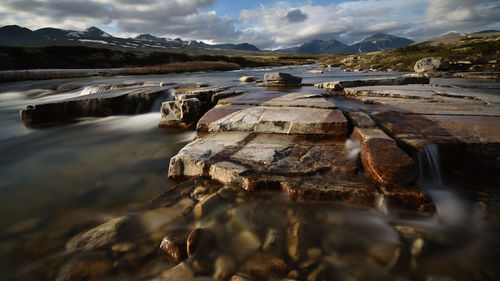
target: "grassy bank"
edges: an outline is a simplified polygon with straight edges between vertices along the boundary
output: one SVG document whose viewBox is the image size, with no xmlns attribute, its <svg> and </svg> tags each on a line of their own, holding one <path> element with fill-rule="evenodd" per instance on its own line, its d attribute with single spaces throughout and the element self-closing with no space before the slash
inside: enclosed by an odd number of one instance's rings
<svg viewBox="0 0 500 281">
<path fill-rule="evenodd" d="M 335 66 L 350 70 L 381 70 L 404 71 L 413 71 L 414 64 L 419 60 L 426 57 L 443 57 L 450 70 L 453 70 L 454 63 L 462 61 L 470 62 L 470 65 L 476 66 L 477 70 L 481 70 L 496 71 L 500 70 L 497 63 L 492 62 L 499 59 L 500 53 L 500 36 L 492 36 L 481 38 L 470 38 L 446 45 L 442 44 L 435 46 L 416 46 L 412 45 L 392 50 L 388 50 L 364 54 L 348 55 L 332 55 L 324 56 L 319 60 L 320 64 Z"/>
<path fill-rule="evenodd" d="M 283 57 L 272 55 L 246 56 L 207 55 L 201 54 L 191 55 L 182 53 L 166 52 L 143 52 L 125 51 L 74 46 L 53 46 L 49 47 L 0 47 L 0 70 L 58 69 L 95 69 L 128 68 L 120 71 L 106 71 L 103 75 L 125 75 L 158 74 L 201 71 L 218 71 L 233 70 L 245 67 L 276 66 L 291 65 L 311 63 L 312 61 L 300 56 L 291 56 Z M 89 76 L 92 74 L 76 70 L 69 72 L 30 72 L 0 73 L 0 82 L 5 82 L 62 78 L 83 77 Z"/>
</svg>

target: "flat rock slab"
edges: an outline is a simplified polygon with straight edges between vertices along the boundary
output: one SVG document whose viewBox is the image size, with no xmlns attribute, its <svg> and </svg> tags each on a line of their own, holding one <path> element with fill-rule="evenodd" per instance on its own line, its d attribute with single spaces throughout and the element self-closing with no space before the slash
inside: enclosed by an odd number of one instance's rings
<svg viewBox="0 0 500 281">
<path fill-rule="evenodd" d="M 454 101 L 458 102 L 462 99 L 468 100 L 479 101 L 487 104 L 496 103 L 500 103 L 500 93 L 492 89 L 465 88 L 461 87 L 449 87 L 429 85 L 402 85 L 398 86 L 374 86 L 366 87 L 344 88 L 345 95 L 352 96 L 388 97 L 392 98 L 411 99 L 419 99 L 439 101 L 445 101 L 449 102 Z"/>
<path fill-rule="evenodd" d="M 474 116 L 452 115 L 441 115 L 411 114 L 395 111 L 386 111 L 384 112 L 379 112 L 373 115 L 379 125 L 392 136 L 398 140 L 405 141 L 407 144 L 416 148 L 431 143 L 452 143 L 475 144 L 493 144 L 500 143 L 500 117 L 494 116 Z"/>
<path fill-rule="evenodd" d="M 344 143 L 323 137 L 301 136 L 274 134 L 259 134 L 235 131 L 228 132 L 202 133 L 170 160 L 169 178 L 178 181 L 199 176 L 205 177 L 226 184 L 236 185 L 250 191 L 273 189 L 285 192 L 290 198 L 300 200 L 307 199 L 340 201 L 364 205 L 373 206 L 376 198 L 382 194 L 373 184 L 362 177 L 358 172 L 358 161 L 348 157 L 349 152 L 345 147 Z M 402 188 L 400 192 L 407 197 L 415 197 L 414 201 L 403 208 L 415 210 L 423 210 L 423 206 L 432 205 L 430 198 L 423 190 Z M 395 204 L 402 199 L 395 195 Z"/>
<path fill-rule="evenodd" d="M 235 97 L 219 100 L 219 105 L 240 105 L 263 106 L 286 107 L 309 107 L 313 108 L 336 109 L 337 107 L 333 102 L 326 99 L 326 94 L 296 93 L 274 92 L 269 92 L 253 92 Z"/>
<path fill-rule="evenodd" d="M 430 79 L 426 77 L 407 77 L 402 76 L 402 77 L 385 78 L 373 79 L 350 80 L 344 81 L 338 81 L 326 82 L 314 85 L 315 87 L 327 89 L 337 90 L 341 90 L 345 88 L 356 87 L 368 86 L 383 85 L 396 85 L 419 84 L 429 84 Z"/>
<path fill-rule="evenodd" d="M 217 107 L 211 110 L 207 114 L 208 116 L 201 119 L 198 124 L 198 131 L 207 130 L 211 132 L 236 131 L 247 131 L 259 133 L 273 133 L 284 134 L 329 135 L 338 139 L 346 139 L 348 131 L 348 123 L 342 112 L 335 110 L 329 109 L 298 107 L 271 107 L 267 106 L 251 107 L 247 107 L 235 105 L 228 105 L 230 106 Z"/>
<path fill-rule="evenodd" d="M 160 97 L 169 93 L 170 90 L 175 88 L 175 85 L 163 86 L 125 87 L 116 87 L 106 90 L 109 85 L 105 85 L 106 87 L 101 90 L 95 90 L 101 88 L 94 88 L 87 94 L 55 102 L 42 104 L 30 105 L 20 111 L 20 119 L 27 124 L 39 124 L 55 122 L 62 122 L 83 117 L 102 117 L 121 114 L 133 114 L 149 112 L 155 100 Z"/>
</svg>

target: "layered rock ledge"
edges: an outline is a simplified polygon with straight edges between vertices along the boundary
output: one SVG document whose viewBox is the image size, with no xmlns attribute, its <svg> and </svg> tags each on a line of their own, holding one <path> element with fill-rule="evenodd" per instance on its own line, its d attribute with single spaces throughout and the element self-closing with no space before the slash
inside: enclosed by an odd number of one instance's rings
<svg viewBox="0 0 500 281">
<path fill-rule="evenodd" d="M 293 199 L 300 200 L 308 199 L 341 201 L 370 206 L 374 206 L 378 198 L 384 197 L 388 198 L 389 205 L 424 212 L 434 212 L 434 206 L 428 194 L 414 184 L 418 170 L 413 159 L 397 146 L 396 142 L 382 132 L 386 138 L 382 140 L 361 141 L 362 162 L 358 161 L 357 148 L 346 147 L 346 142 L 356 142 L 348 139 L 353 128 L 368 128 L 379 131 L 370 116 L 362 112 L 341 112 L 329 94 L 315 94 L 311 93 L 262 91 L 248 93 L 220 100 L 216 106 L 205 114 L 197 123 L 197 137 L 170 160 L 169 178 L 175 181 L 183 181 L 193 177 L 204 177 L 226 184 L 239 186 L 248 191 L 269 190 L 280 190 Z M 368 179 L 359 171 L 363 169 L 370 171 Z M 383 149 L 385 153 L 381 155 L 378 149 Z M 407 162 L 399 162 L 404 156 Z"/>
<path fill-rule="evenodd" d="M 169 99 L 171 90 L 179 86 L 165 83 L 158 83 L 140 82 L 138 83 L 128 83 L 97 85 L 90 86 L 82 90 L 80 95 L 72 98 L 64 99 L 60 101 L 30 105 L 20 111 L 20 118 L 27 125 L 52 124 L 60 122 L 64 122 L 83 117 L 103 117 L 122 114 L 134 114 L 150 112 L 155 101 L 160 98 Z"/>
</svg>

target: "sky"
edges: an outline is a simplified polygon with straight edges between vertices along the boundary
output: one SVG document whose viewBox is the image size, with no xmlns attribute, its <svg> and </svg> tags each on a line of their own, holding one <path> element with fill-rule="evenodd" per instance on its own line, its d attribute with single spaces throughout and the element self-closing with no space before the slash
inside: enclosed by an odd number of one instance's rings
<svg viewBox="0 0 500 281">
<path fill-rule="evenodd" d="M 160 37 L 181 38 L 185 40 L 201 40 L 207 43 L 251 43 L 262 49 L 274 49 L 295 46 L 312 39 L 330 40 L 335 39 L 347 44 L 351 44 L 376 33 L 386 33 L 411 39 L 417 42 L 449 32 L 466 33 L 489 29 L 500 29 L 500 0 L 358 0 L 354 1 L 298 0 L 281 1 L 241 0 L 0 0 L 0 26 L 15 24 L 35 30 L 44 27 L 53 27 L 66 29 L 81 30 L 91 26 L 96 26 L 115 36 L 122 37 L 132 37 L 142 33 L 148 33 Z"/>
</svg>

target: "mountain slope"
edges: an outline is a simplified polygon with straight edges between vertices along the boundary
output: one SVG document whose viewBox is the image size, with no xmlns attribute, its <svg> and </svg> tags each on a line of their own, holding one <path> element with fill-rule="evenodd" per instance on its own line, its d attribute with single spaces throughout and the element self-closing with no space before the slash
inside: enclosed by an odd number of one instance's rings
<svg viewBox="0 0 500 281">
<path fill-rule="evenodd" d="M 15 25 L 5 26 L 0 28 L 0 45 L 7 46 L 39 46 L 50 42 L 44 35 L 38 34 L 34 32 L 27 28 L 22 27 Z"/>
<path fill-rule="evenodd" d="M 328 41 L 320 40 L 312 40 L 302 44 L 302 45 L 295 47 L 286 49 L 276 50 L 279 52 L 303 54 L 335 54 L 358 53 L 363 53 L 396 48 L 408 45 L 415 42 L 406 38 L 380 33 L 366 38 L 360 42 L 349 46 L 333 39 Z"/>
<path fill-rule="evenodd" d="M 392 49 L 402 47 L 414 43 L 414 41 L 406 38 L 380 33 L 365 38 L 362 42 L 357 43 L 350 46 L 346 50 L 347 53 L 365 53 L 384 50 L 387 49 Z"/>
</svg>

